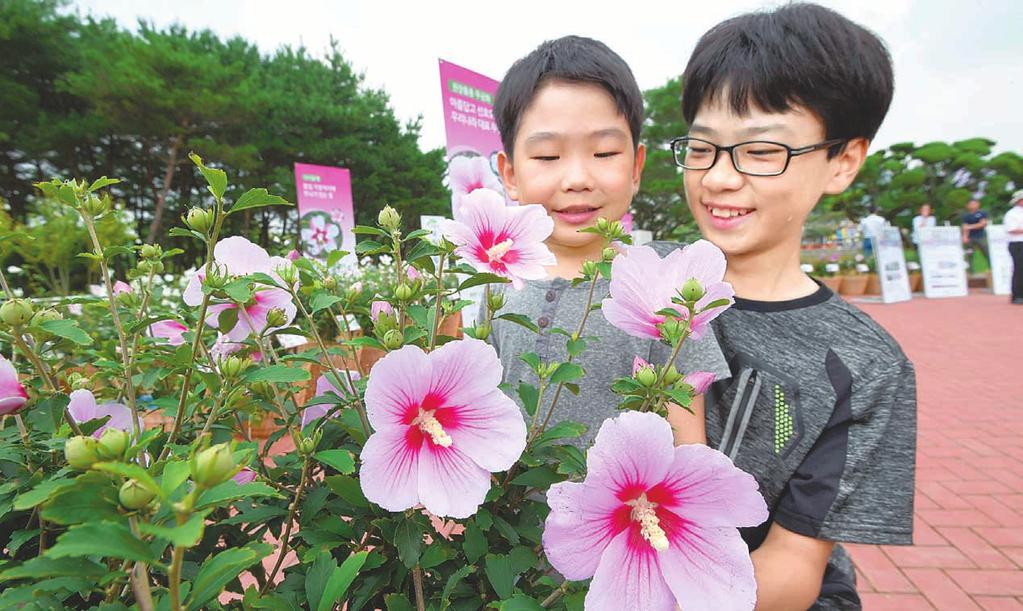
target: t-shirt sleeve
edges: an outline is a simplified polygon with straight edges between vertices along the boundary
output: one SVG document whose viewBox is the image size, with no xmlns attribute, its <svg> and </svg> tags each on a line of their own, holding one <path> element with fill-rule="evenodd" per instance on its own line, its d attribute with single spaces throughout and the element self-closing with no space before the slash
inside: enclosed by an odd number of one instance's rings
<svg viewBox="0 0 1023 611">
<path fill-rule="evenodd" d="M 875 369 L 869 377 L 854 381 L 836 356 L 829 355 L 829 372 L 838 371 L 832 378 L 839 380 L 835 411 L 817 441 L 791 479 L 779 500 L 774 520 L 789 530 L 812 537 L 836 541 L 876 544 L 912 544 L 916 432 L 916 396 L 915 375 L 912 364 L 903 357 L 899 362 Z"/>
</svg>

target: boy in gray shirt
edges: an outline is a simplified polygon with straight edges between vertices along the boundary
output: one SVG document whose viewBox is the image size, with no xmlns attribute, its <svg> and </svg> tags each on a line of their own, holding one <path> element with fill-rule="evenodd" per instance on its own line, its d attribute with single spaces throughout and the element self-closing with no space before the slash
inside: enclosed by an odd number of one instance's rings
<svg viewBox="0 0 1023 611">
<path fill-rule="evenodd" d="M 642 95 L 626 62 L 606 46 L 591 39 L 571 36 L 546 42 L 511 67 L 499 87 L 495 105 L 495 116 L 505 150 L 498 156 L 498 168 L 508 196 L 523 204 L 542 204 L 554 222 L 554 230 L 546 243 L 557 259 L 546 280 L 528 281 L 520 292 L 506 287 L 504 312 L 525 314 L 540 327 L 539 335 L 506 320 L 495 320 L 490 338 L 504 364 L 504 381 L 516 385 L 521 381 L 536 384 L 535 374 L 517 357 L 531 351 L 543 361 L 566 361 L 565 337 L 552 330 L 576 331 L 590 292 L 588 283 L 573 287 L 570 279 L 578 277 L 585 261 L 602 261 L 604 245 L 602 237 L 578 231 L 594 225 L 599 216 L 617 222 L 626 212 L 638 188 L 646 152 L 639 139 L 643 116 Z M 619 398 L 608 390 L 614 378 L 631 375 L 635 356 L 657 365 L 667 361 L 671 348 L 656 341 L 635 339 L 607 323 L 599 309 L 591 312 L 581 335 L 596 338 L 575 361 L 587 371 L 579 395 L 562 392 L 551 421 L 572 420 L 590 427 L 580 442 L 587 448 L 604 420 L 616 416 Z M 723 356 L 712 335 L 699 341 L 688 341 L 676 362 L 681 372 L 707 371 L 719 376 L 729 375 Z M 690 406 L 695 415 L 673 406 L 669 417 L 676 431 L 676 442 L 704 442 L 702 395 Z M 600 279 L 592 293 L 595 306 L 608 294 L 608 280 Z M 679 244 L 659 243 L 654 246 L 662 257 Z M 545 415 L 554 393 L 547 394 L 538 410 Z"/>
</svg>

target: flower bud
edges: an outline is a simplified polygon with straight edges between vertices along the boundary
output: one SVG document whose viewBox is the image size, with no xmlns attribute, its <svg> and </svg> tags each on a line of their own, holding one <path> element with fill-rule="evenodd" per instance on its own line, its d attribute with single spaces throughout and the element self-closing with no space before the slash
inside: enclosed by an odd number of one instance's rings
<svg viewBox="0 0 1023 611">
<path fill-rule="evenodd" d="M 211 210 L 208 211 L 197 207 L 192 207 L 188 212 L 184 220 L 185 224 L 191 229 L 205 235 L 207 234 L 214 224 L 214 212 Z"/>
<path fill-rule="evenodd" d="M 349 286 L 346 292 L 346 298 L 350 301 L 355 301 L 361 293 L 363 289 L 363 284 L 358 281 Z"/>
<path fill-rule="evenodd" d="M 590 260 L 584 262 L 581 269 L 584 276 L 586 277 L 591 278 L 598 273 L 597 262 Z"/>
<path fill-rule="evenodd" d="M 389 350 L 395 350 L 403 346 L 404 340 L 402 333 L 396 329 L 391 329 L 385 333 L 383 340 L 385 347 Z"/>
<path fill-rule="evenodd" d="M 77 372 L 71 372 L 67 378 L 67 382 L 72 392 L 76 390 L 85 389 L 89 389 L 91 386 L 91 380 L 87 377 Z"/>
<path fill-rule="evenodd" d="M 256 394 L 261 397 L 268 398 L 272 398 L 274 394 L 272 385 L 268 382 L 264 381 L 257 381 L 249 384 L 249 388 Z"/>
<path fill-rule="evenodd" d="M 192 478 L 198 485 L 208 488 L 214 487 L 230 478 L 235 470 L 235 464 L 232 452 L 227 443 L 221 443 L 199 452 L 190 465 Z"/>
<path fill-rule="evenodd" d="M 34 312 L 32 306 L 31 301 L 24 299 L 9 299 L 0 308 L 0 320 L 6 325 L 12 327 L 20 327 L 26 324 L 32 319 Z"/>
<path fill-rule="evenodd" d="M 283 309 L 278 307 L 276 307 L 269 310 L 267 314 L 267 327 L 284 327 L 288 322 L 287 315 Z"/>
<path fill-rule="evenodd" d="M 234 356 L 230 356 L 220 362 L 220 371 L 225 379 L 234 379 L 243 373 L 253 362 L 250 358 L 241 358 Z"/>
<path fill-rule="evenodd" d="M 684 284 L 681 291 L 681 296 L 688 302 L 695 302 L 702 298 L 705 293 L 701 283 L 695 278 L 689 278 Z"/>
<path fill-rule="evenodd" d="M 501 309 L 505 303 L 505 297 L 503 292 L 494 291 L 489 294 L 488 305 L 491 311 L 495 312 Z"/>
<path fill-rule="evenodd" d="M 401 226 L 401 218 L 399 213 L 392 207 L 388 205 L 383 208 L 378 215 L 377 221 L 379 226 L 390 231 L 395 231 Z"/>
<path fill-rule="evenodd" d="M 299 281 L 299 272 L 297 267 L 289 261 L 276 267 L 274 271 L 281 280 L 289 287 L 294 287 Z"/>
<path fill-rule="evenodd" d="M 157 244 L 145 244 L 140 249 L 140 256 L 144 259 L 159 259 L 162 255 L 162 248 Z"/>
<path fill-rule="evenodd" d="M 225 266 L 213 262 L 209 273 L 202 281 L 203 285 L 213 291 L 224 288 L 230 281 L 231 277 Z"/>
<path fill-rule="evenodd" d="M 602 252 L 602 257 L 605 262 L 609 262 L 613 260 L 616 255 L 618 254 L 617 250 L 611 247 L 606 247 Z"/>
<path fill-rule="evenodd" d="M 65 443 L 65 456 L 69 465 L 73 468 L 80 470 L 86 470 L 91 468 L 99 459 L 97 448 L 97 441 L 91 437 L 82 435 L 69 438 Z"/>
<path fill-rule="evenodd" d="M 316 444 L 313 438 L 306 437 L 301 440 L 300 451 L 303 454 L 308 455 L 313 453 L 316 448 Z"/>
<path fill-rule="evenodd" d="M 678 380 L 682 379 L 682 374 L 679 373 L 675 365 L 670 365 L 667 369 L 664 374 L 663 380 L 667 385 L 671 385 L 678 381 Z"/>
<path fill-rule="evenodd" d="M 121 487 L 118 494 L 118 498 L 121 505 L 127 509 L 132 510 L 136 510 L 141 509 L 149 505 L 155 497 L 155 493 L 143 486 L 133 479 L 129 479 Z"/>
<path fill-rule="evenodd" d="M 94 218 L 101 216 L 109 210 L 110 203 L 108 198 L 100 198 L 92 195 L 88 195 L 81 204 L 81 209 L 85 214 Z"/>
<path fill-rule="evenodd" d="M 481 322 L 476 326 L 474 331 L 476 339 L 482 340 L 486 340 L 489 336 L 492 330 L 492 324 L 485 322 Z"/>
<path fill-rule="evenodd" d="M 395 297 L 402 302 L 407 302 L 411 301 L 415 294 L 415 291 L 412 287 L 405 283 L 401 283 L 395 290 Z"/>
<path fill-rule="evenodd" d="M 656 383 L 657 375 L 652 366 L 644 366 L 637 371 L 634 377 L 638 383 L 645 387 L 651 387 Z"/>
<path fill-rule="evenodd" d="M 688 323 L 675 318 L 669 318 L 658 325 L 662 338 L 670 344 L 673 344 L 679 340 L 686 329 Z"/>
<path fill-rule="evenodd" d="M 35 313 L 32 317 L 29 324 L 33 328 L 32 335 L 40 342 L 50 339 L 54 336 L 42 328 L 42 324 L 46 322 L 62 320 L 64 315 L 52 308 L 46 308 Z"/>
<path fill-rule="evenodd" d="M 598 217 L 596 221 L 596 227 L 599 231 L 603 232 L 607 231 L 609 226 L 609 222 L 607 218 L 602 217 Z"/>
<path fill-rule="evenodd" d="M 103 433 L 97 443 L 96 452 L 100 459 L 107 460 L 117 460 L 122 458 L 129 445 L 129 436 L 127 432 L 116 428 L 107 428 Z"/>
<path fill-rule="evenodd" d="M 328 291 L 332 293 L 337 289 L 337 280 L 333 275 L 328 275 L 323 278 L 322 283 L 323 288 Z"/>
</svg>

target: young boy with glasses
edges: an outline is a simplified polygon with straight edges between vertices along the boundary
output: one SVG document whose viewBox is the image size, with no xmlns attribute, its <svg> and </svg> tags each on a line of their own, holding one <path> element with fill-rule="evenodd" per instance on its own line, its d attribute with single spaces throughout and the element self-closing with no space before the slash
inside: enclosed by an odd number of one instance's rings
<svg viewBox="0 0 1023 611">
<path fill-rule="evenodd" d="M 706 396 L 707 440 L 756 477 L 772 514 L 766 523 L 745 533 L 758 579 L 758 609 L 859 609 L 851 560 L 838 543 L 912 544 L 916 414 L 915 373 L 897 342 L 876 323 L 800 270 L 802 224 L 823 195 L 840 193 L 852 183 L 889 106 L 894 88 L 891 61 L 883 43 L 872 33 L 831 10 L 810 4 L 791 4 L 773 11 L 742 15 L 717 25 L 700 39 L 683 75 L 683 112 L 690 134 L 673 142 L 676 162 L 683 167 L 687 200 L 704 236 L 722 249 L 729 260 L 726 278 L 736 290 L 735 305 L 712 323 L 733 377 L 714 384 Z"/>
</svg>

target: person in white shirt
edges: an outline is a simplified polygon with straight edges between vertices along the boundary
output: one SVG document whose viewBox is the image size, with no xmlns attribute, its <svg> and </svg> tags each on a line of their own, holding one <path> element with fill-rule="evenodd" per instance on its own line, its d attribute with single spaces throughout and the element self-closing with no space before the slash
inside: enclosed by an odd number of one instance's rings
<svg viewBox="0 0 1023 611">
<path fill-rule="evenodd" d="M 888 223 L 882 216 L 878 215 L 876 206 L 872 205 L 869 210 L 870 214 L 861 220 L 859 226 L 860 230 L 864 237 L 863 244 L 864 255 L 868 257 L 872 255 L 873 249 L 873 239 L 879 236 L 883 229 Z"/>
<path fill-rule="evenodd" d="M 1018 190 L 1012 196 L 1011 202 L 1013 206 L 1006 214 L 1003 221 L 1008 237 L 1008 247 L 1013 263 L 1013 270 L 1011 286 L 1011 304 L 1023 305 L 1023 190 Z"/>
<path fill-rule="evenodd" d="M 914 244 L 919 246 L 919 230 L 924 227 L 932 227 L 936 226 L 936 219 L 932 214 L 931 208 L 930 204 L 922 204 L 919 209 L 919 214 L 912 219 L 912 232 L 911 237 Z"/>
</svg>

